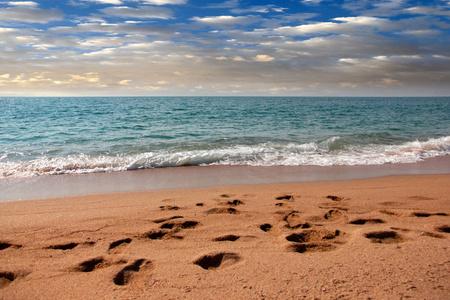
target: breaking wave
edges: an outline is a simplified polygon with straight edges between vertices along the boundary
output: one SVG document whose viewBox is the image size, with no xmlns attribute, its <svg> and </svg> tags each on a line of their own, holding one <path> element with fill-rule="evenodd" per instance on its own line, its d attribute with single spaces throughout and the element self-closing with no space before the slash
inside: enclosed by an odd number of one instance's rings
<svg viewBox="0 0 450 300">
<path fill-rule="evenodd" d="M 250 145 L 240 144 L 223 146 L 207 147 L 200 145 L 196 148 L 190 149 L 177 148 L 136 154 L 104 155 L 93 155 L 83 154 L 49 158 L 45 156 L 29 161 L 8 161 L 8 155 L 0 156 L 0 178 L 15 177 L 30 177 L 42 175 L 72 174 L 121 171 L 154 168 L 185 166 L 224 165 L 277 166 L 288 166 L 311 165 L 323 166 L 342 165 L 375 165 L 393 163 L 415 163 L 431 157 L 445 156 L 450 154 L 450 136 L 438 138 L 431 138 L 425 141 L 416 140 L 394 145 L 384 143 L 364 142 L 361 138 L 356 142 L 347 138 L 336 136 L 325 140 L 301 144 L 292 142 L 288 143 L 267 142 Z"/>
</svg>

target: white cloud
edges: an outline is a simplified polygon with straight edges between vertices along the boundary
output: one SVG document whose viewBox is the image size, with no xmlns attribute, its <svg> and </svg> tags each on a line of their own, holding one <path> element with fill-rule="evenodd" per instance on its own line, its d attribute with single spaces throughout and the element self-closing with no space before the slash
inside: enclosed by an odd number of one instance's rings
<svg viewBox="0 0 450 300">
<path fill-rule="evenodd" d="M 91 37 L 78 43 L 80 44 L 79 45 L 84 48 L 92 48 L 105 47 L 109 47 L 117 45 L 121 43 L 119 37 Z"/>
<path fill-rule="evenodd" d="M 278 92 L 287 90 L 287 88 L 285 87 L 273 87 L 269 89 L 268 90 L 268 91 L 273 92 Z"/>
<path fill-rule="evenodd" d="M 8 1 L 7 4 L 13 6 L 24 6 L 33 7 L 37 7 L 39 4 L 33 1 Z"/>
<path fill-rule="evenodd" d="M 236 14 L 251 13 L 269 13 L 270 11 L 277 12 L 282 12 L 288 8 L 279 7 L 274 5 L 262 5 L 260 6 L 252 6 L 248 8 L 236 8 L 231 10 L 231 12 Z"/>
<path fill-rule="evenodd" d="M 302 0 L 301 2 L 307 5 L 310 4 L 318 4 L 322 2 L 324 0 Z"/>
<path fill-rule="evenodd" d="M 433 55 L 434 58 L 442 59 L 449 60 L 450 58 L 450 57 L 442 55 Z"/>
<path fill-rule="evenodd" d="M 12 28 L 8 28 L 0 27 L 0 35 L 3 34 L 7 34 L 13 32 L 18 31 L 18 29 Z"/>
<path fill-rule="evenodd" d="M 279 7 L 275 7 L 271 9 L 276 12 L 285 12 L 283 11 L 288 9 L 287 8 Z"/>
<path fill-rule="evenodd" d="M 310 24 L 306 24 L 297 26 L 287 26 L 281 27 L 274 29 L 274 32 L 289 35 L 306 35 L 315 34 L 338 33 L 348 33 L 354 31 L 363 30 L 367 30 L 367 27 L 372 27 L 376 28 L 385 27 L 389 26 L 390 21 L 386 19 L 382 18 L 362 16 L 357 17 L 341 17 L 332 19 L 340 22 L 319 22 Z"/>
<path fill-rule="evenodd" d="M 340 62 L 351 64 L 355 64 L 359 63 L 359 60 L 358 59 L 350 58 L 343 58 L 339 59 L 339 63 Z"/>
<path fill-rule="evenodd" d="M 145 0 L 142 2 L 146 4 L 157 5 L 176 5 L 183 4 L 187 3 L 188 0 Z"/>
<path fill-rule="evenodd" d="M 385 85 L 402 85 L 402 83 L 398 80 L 390 78 L 384 78 L 380 80 L 380 84 Z"/>
<path fill-rule="evenodd" d="M 388 57 L 386 56 L 375 56 L 377 57 L 373 57 L 373 59 L 381 61 L 387 61 L 388 59 Z"/>
<path fill-rule="evenodd" d="M 405 30 L 399 33 L 406 35 L 414 36 L 424 38 L 435 38 L 435 36 L 440 34 L 442 33 L 438 30 L 432 29 L 425 29 L 421 30 Z"/>
<path fill-rule="evenodd" d="M 355 95 L 380 90 L 387 94 L 394 90 L 413 94 L 422 86 L 439 86 L 441 91 L 449 91 L 445 86 L 450 80 L 448 69 L 449 58 L 445 41 L 448 25 L 445 18 L 420 14 L 428 11 L 422 7 L 403 12 L 399 18 L 383 18 L 376 14 L 365 14 L 370 11 L 394 9 L 400 1 L 364 0 L 365 5 L 359 13 L 334 15 L 320 22 L 306 20 L 319 15 L 310 13 L 278 14 L 273 12 L 276 6 L 245 6 L 245 2 L 218 0 L 219 5 L 256 12 L 252 15 L 239 15 L 211 9 L 198 11 L 195 18 L 173 22 L 159 21 L 154 19 L 172 19 L 179 11 L 163 5 L 176 4 L 176 1 L 98 0 L 92 7 L 97 12 L 66 20 L 64 27 L 27 24 L 15 25 L 21 21 L 17 15 L 19 7 L 29 14 L 39 11 L 46 12 L 50 16 L 58 10 L 39 10 L 31 1 L 9 1 L 23 3 L 16 6 L 0 0 L 4 5 L 0 9 L 0 52 L 2 59 L 0 76 L 1 94 L 14 92 L 36 94 L 51 90 L 57 92 L 93 94 L 178 95 L 189 93 L 211 95 L 215 93 L 263 94 L 276 93 L 287 95 L 304 95 L 323 93 L 327 87 L 338 94 L 351 93 Z M 446 9 L 429 5 L 428 9 L 442 14 Z M 37 75 L 42 70 L 49 70 L 45 78 Z M 242 26 L 256 21 L 259 26 Z M 433 89 L 422 89 L 424 95 Z M 38 18 L 43 22 L 48 22 L 49 18 Z M 206 2 L 203 7 L 214 6 Z"/>
<path fill-rule="evenodd" d="M 340 87 L 345 88 L 350 88 L 354 89 L 359 87 L 359 84 L 354 83 L 350 82 L 343 82 L 339 83 Z"/>
<path fill-rule="evenodd" d="M 24 6 L 14 6 L 16 7 L 0 8 L 0 21 L 15 21 L 27 23 L 47 23 L 52 21 L 61 20 L 63 19 L 63 14 L 57 9 L 49 9 L 47 10 Z"/>
<path fill-rule="evenodd" d="M 450 10 L 446 10 L 439 7 L 419 6 L 414 6 L 416 7 L 412 7 L 404 9 L 403 11 L 407 13 L 414 14 L 433 15 L 437 15 L 450 16 Z"/>
<path fill-rule="evenodd" d="M 280 27 L 274 30 L 277 33 L 285 34 L 290 35 L 297 35 L 310 34 L 324 32 L 336 32 L 339 28 L 339 23 L 329 22 L 319 22 L 321 23 L 308 24 L 296 26 L 295 27 L 289 26 Z"/>
<path fill-rule="evenodd" d="M 275 58 L 268 55 L 257 55 L 252 59 L 258 62 L 269 62 L 274 60 Z"/>
<path fill-rule="evenodd" d="M 107 48 L 97 51 L 95 51 L 87 53 L 84 53 L 83 56 L 92 57 L 101 57 L 105 56 L 107 57 L 111 56 L 116 53 L 116 48 Z"/>
<path fill-rule="evenodd" d="M 111 16 L 122 18 L 127 18 L 150 19 L 171 19 L 173 12 L 169 9 L 159 7 L 145 6 L 140 6 L 136 8 L 129 7 L 123 6 L 118 7 L 109 7 L 100 10 L 106 15 Z"/>
<path fill-rule="evenodd" d="M 341 17 L 335 18 L 332 20 L 341 21 L 347 23 L 360 25 L 377 26 L 381 26 L 383 25 L 388 21 L 385 19 L 375 17 L 363 16 L 358 16 L 356 17 Z"/>
<path fill-rule="evenodd" d="M 119 83 L 119 85 L 124 85 L 124 86 L 129 84 L 132 80 L 125 79 L 127 80 L 121 80 Z"/>
<path fill-rule="evenodd" d="M 78 81 L 92 83 L 98 83 L 100 80 L 97 73 L 91 72 L 90 73 L 86 73 L 82 75 L 72 74 L 68 75 L 72 78 L 73 81 Z"/>
<path fill-rule="evenodd" d="M 225 25 L 232 25 L 240 23 L 248 23 L 250 19 L 249 17 L 241 16 L 236 16 L 238 17 L 226 15 L 221 15 L 223 16 L 219 16 L 203 17 L 204 18 L 198 17 L 194 17 L 190 19 L 197 22 L 208 24 Z"/>
<path fill-rule="evenodd" d="M 131 43 L 127 45 L 122 47 L 122 48 L 126 49 L 135 50 L 144 50 L 149 49 L 159 44 L 160 45 L 165 43 L 169 43 L 170 42 L 165 42 L 156 41 L 152 42 L 135 43 Z"/>
<path fill-rule="evenodd" d="M 161 86 L 157 86 L 149 85 L 145 87 L 147 88 L 146 89 L 155 91 L 157 90 L 161 90 L 162 88 Z"/>
<path fill-rule="evenodd" d="M 74 27 L 64 26 L 66 27 L 53 27 L 48 30 L 48 32 L 55 35 L 60 34 L 69 35 L 67 34 L 77 35 L 81 33 L 88 32 L 93 32 L 116 35 L 121 34 L 128 36 L 133 36 L 137 37 L 140 36 L 161 35 L 165 35 L 169 36 L 173 35 L 173 31 L 170 27 L 165 27 L 149 25 L 126 24 L 124 23 L 107 23 L 89 22 L 87 23 L 81 23 Z"/>
</svg>

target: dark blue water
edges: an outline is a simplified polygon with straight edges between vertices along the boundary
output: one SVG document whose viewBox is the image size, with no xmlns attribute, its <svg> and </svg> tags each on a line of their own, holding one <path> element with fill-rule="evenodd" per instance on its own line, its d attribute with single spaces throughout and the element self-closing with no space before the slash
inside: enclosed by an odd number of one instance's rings
<svg viewBox="0 0 450 300">
<path fill-rule="evenodd" d="M 450 155 L 450 98 L 312 98 L 278 97 L 179 97 L 92 98 L 0 98 L 0 177 L 25 177 L 46 174 L 55 174 L 118 171 L 146 168 L 213 164 L 236 165 L 362 165 L 418 162 L 430 157 Z"/>
</svg>

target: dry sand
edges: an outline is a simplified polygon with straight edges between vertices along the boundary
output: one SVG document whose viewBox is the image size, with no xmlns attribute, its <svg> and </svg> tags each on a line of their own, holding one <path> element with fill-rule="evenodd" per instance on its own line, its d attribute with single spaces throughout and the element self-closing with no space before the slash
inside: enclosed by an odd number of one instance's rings
<svg viewBox="0 0 450 300">
<path fill-rule="evenodd" d="M 0 299 L 305 299 L 403 299 L 448 299 L 450 294 L 450 187 L 450 175 L 411 175 L 347 181 L 319 182 L 215 187 L 211 188 L 107 194 L 0 203 Z"/>
</svg>

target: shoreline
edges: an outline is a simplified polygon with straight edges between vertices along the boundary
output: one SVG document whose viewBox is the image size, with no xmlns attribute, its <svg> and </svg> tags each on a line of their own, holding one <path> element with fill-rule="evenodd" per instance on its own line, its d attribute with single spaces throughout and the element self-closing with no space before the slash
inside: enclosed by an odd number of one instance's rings
<svg viewBox="0 0 450 300">
<path fill-rule="evenodd" d="M 197 166 L 162 168 L 116 172 L 41 176 L 26 178 L 6 178 L 0 180 L 0 202 L 20 200 L 39 199 L 96 194 L 139 191 L 196 188 L 250 184 L 267 184 L 297 182 L 326 181 L 361 179 L 400 175 L 450 174 L 450 156 L 430 158 L 418 163 L 344 166 L 272 166 L 268 167 L 252 166 Z"/>
<path fill-rule="evenodd" d="M 0 202 L 0 299 L 56 299 L 60 298 L 115 299 L 229 299 L 230 295 L 237 299 L 348 299 L 389 298 L 444 299 L 450 292 L 448 283 L 450 271 L 449 255 L 450 221 L 450 204 L 448 200 L 450 174 L 437 175 L 405 175 L 353 180 L 222 186 L 166 190 L 156 190 L 88 195 L 36 200 Z"/>
</svg>

